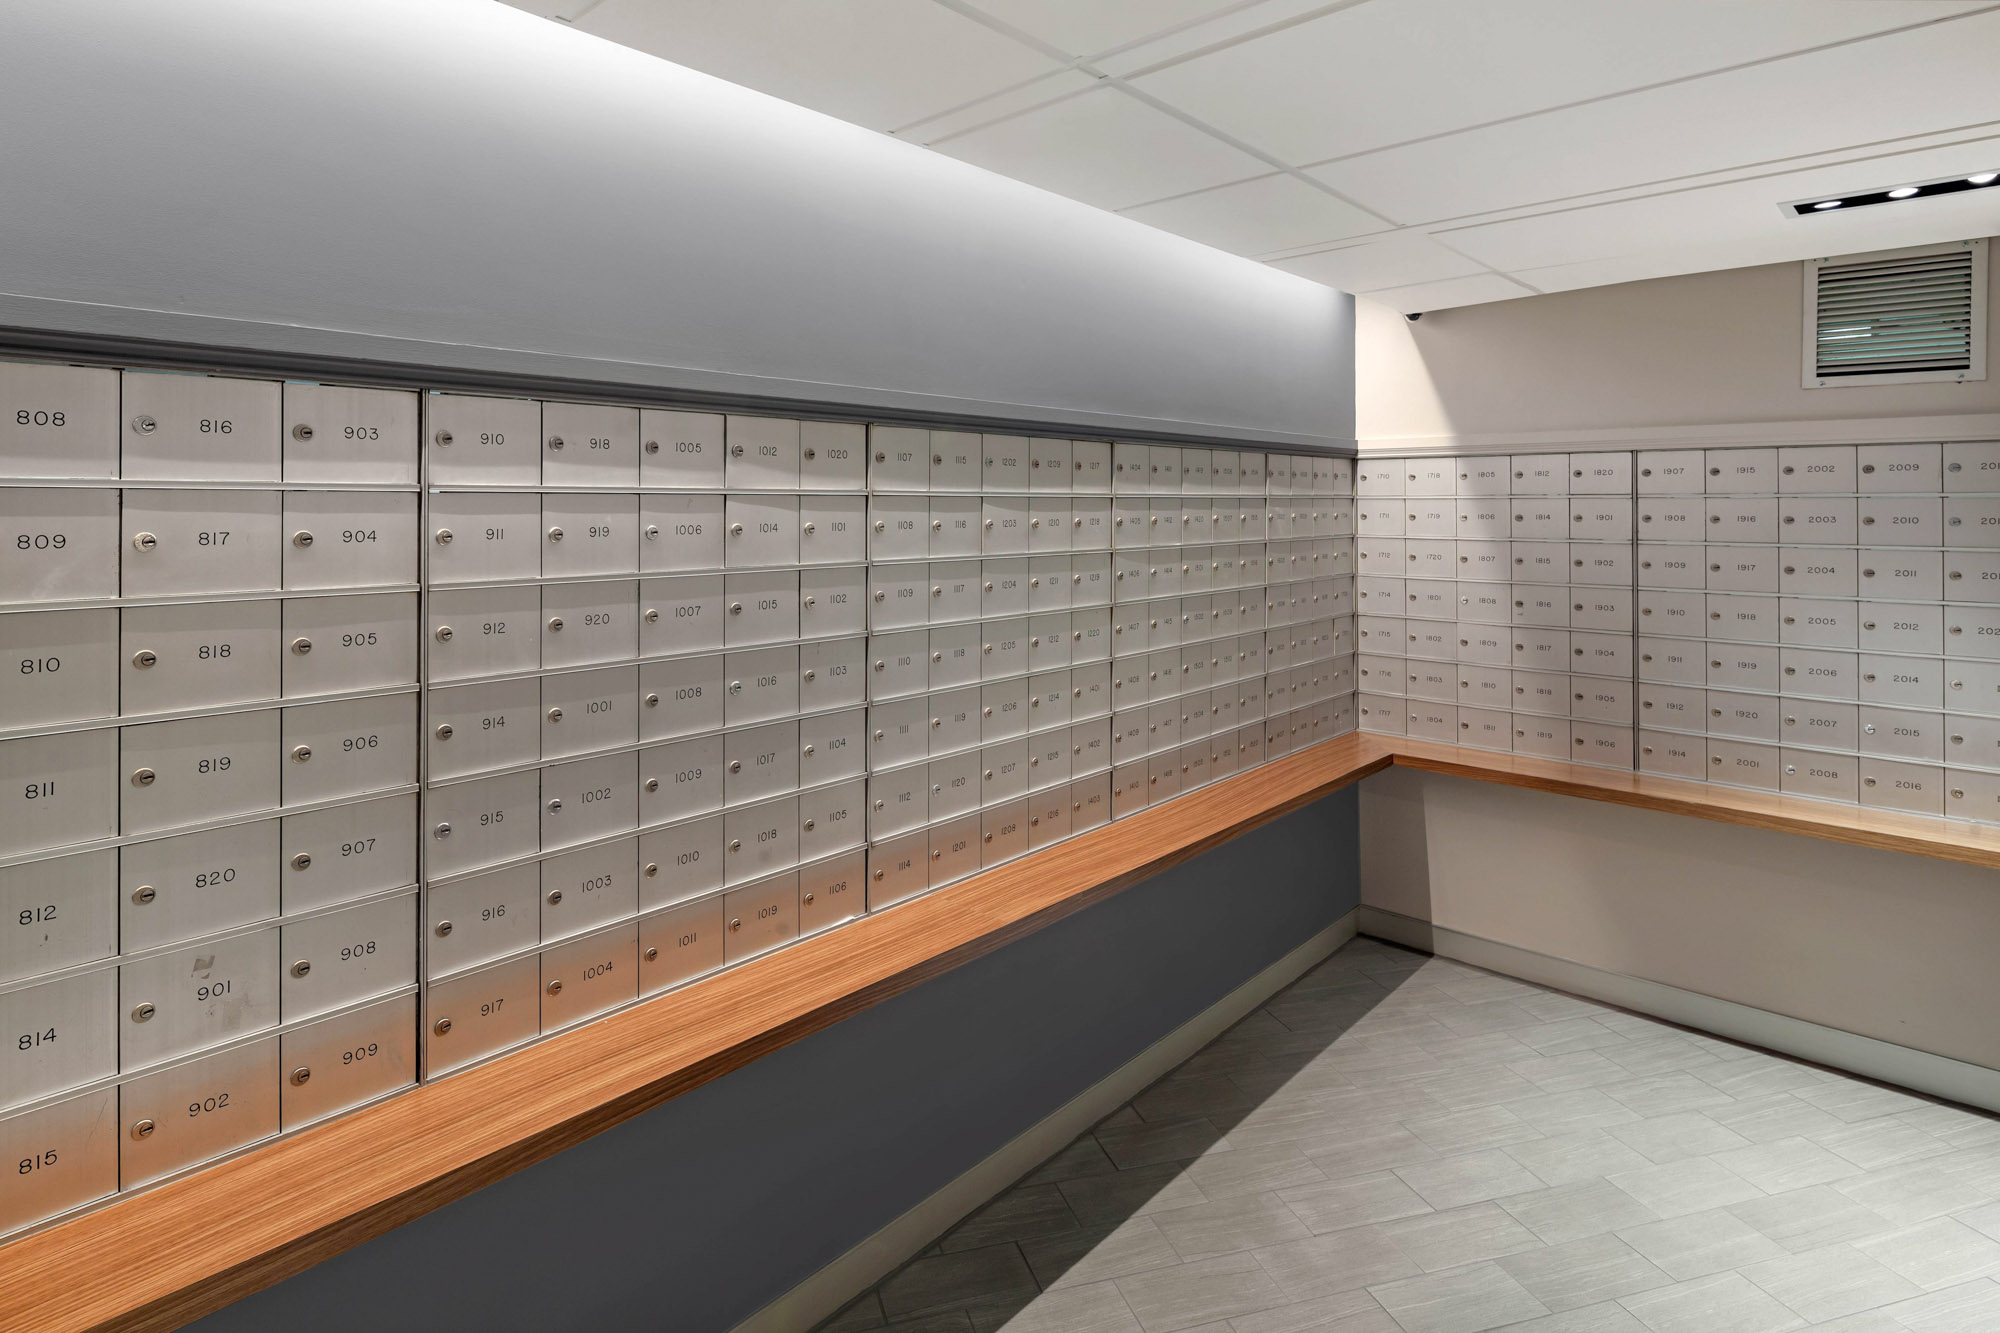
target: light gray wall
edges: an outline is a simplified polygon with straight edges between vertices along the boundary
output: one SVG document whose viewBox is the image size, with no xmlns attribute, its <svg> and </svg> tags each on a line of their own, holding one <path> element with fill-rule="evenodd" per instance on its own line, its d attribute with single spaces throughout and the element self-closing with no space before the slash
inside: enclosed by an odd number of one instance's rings
<svg viewBox="0 0 2000 1333">
<path fill-rule="evenodd" d="M 190 1326 L 197 1333 L 391 1333 L 672 1330 L 676 1333 L 720 1333 L 746 1318 L 937 1190 L 1353 909 L 1358 901 L 1358 789 L 1349 787 L 1196 858 Z"/>
<path fill-rule="evenodd" d="M 1619 432 L 1757 423 L 1781 424 L 2000 412 L 2000 374 L 1979 382 L 1802 388 L 1803 265 L 1786 263 L 1619 284 L 1428 313 L 1419 323 L 1364 298 L 1358 312 L 1358 434 L 1366 447 L 1390 448 L 1555 432 Z M 2000 281 L 1989 285 L 1989 327 L 2000 332 Z"/>
<path fill-rule="evenodd" d="M 336 356 L 1014 420 L 1160 435 L 1316 444 L 1352 439 L 1352 300 L 1330 290 L 484 0 L 8 0 L 0 16 L 0 325 L 188 341 L 319 358 Z"/>
</svg>

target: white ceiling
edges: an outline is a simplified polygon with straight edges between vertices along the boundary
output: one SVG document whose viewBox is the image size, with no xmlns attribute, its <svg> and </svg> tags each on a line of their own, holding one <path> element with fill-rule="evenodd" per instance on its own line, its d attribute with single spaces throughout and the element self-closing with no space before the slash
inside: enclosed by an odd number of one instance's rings
<svg viewBox="0 0 2000 1333">
<path fill-rule="evenodd" d="M 1160 228 L 1413 312 L 1613 282 L 2000 233 L 2000 190 L 1798 218 L 1780 212 L 1779 202 L 2000 168 L 2000 4 L 1989 0 L 504 0 L 609 39 L 881 131 Z"/>
</svg>

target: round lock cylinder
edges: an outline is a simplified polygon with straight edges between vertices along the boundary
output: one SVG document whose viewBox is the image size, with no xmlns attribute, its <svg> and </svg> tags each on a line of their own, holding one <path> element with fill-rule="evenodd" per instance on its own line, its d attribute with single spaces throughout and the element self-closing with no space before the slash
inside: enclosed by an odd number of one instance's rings
<svg viewBox="0 0 2000 1333">
<path fill-rule="evenodd" d="M 294 546 L 302 549 L 311 547 L 315 540 L 314 535 L 309 531 L 301 530 L 294 533 L 291 540 Z"/>
<path fill-rule="evenodd" d="M 143 1140 L 149 1137 L 155 1130 L 155 1122 L 150 1119 L 142 1119 L 133 1124 L 130 1131 L 132 1139 Z"/>
<path fill-rule="evenodd" d="M 300 959 L 294 962 L 289 970 L 291 975 L 295 978 L 302 979 L 308 976 L 313 968 L 309 960 Z"/>
<path fill-rule="evenodd" d="M 565 446 L 565 442 L 562 437 L 551 435 L 547 441 L 547 448 L 552 452 L 561 452 Z"/>
<path fill-rule="evenodd" d="M 302 422 L 294 425 L 291 432 L 293 439 L 302 442 L 308 442 L 314 438 L 315 431 L 311 425 Z"/>
<path fill-rule="evenodd" d="M 443 643 L 450 642 L 453 637 L 453 629 L 449 626 L 441 626 L 434 632 L 434 637 L 438 642 Z"/>
<path fill-rule="evenodd" d="M 151 551 L 157 548 L 158 542 L 157 536 L 149 532 L 142 532 L 134 535 L 132 542 L 133 547 L 140 551 Z"/>
<path fill-rule="evenodd" d="M 453 532 L 447 528 L 439 528 L 434 535 L 434 539 L 437 545 L 449 545 L 453 540 Z"/>
<path fill-rule="evenodd" d="M 311 855 L 307 853 L 298 853 L 291 859 L 290 866 L 297 871 L 304 871 L 310 868 L 313 862 Z"/>
<path fill-rule="evenodd" d="M 151 768 L 140 768 L 131 773 L 130 782 L 137 787 L 150 787 L 156 779 L 156 773 Z"/>
<path fill-rule="evenodd" d="M 295 655 L 303 656 L 311 653 L 313 646 L 312 641 L 308 638 L 301 637 L 293 640 L 289 646 L 291 652 Z"/>
<path fill-rule="evenodd" d="M 150 885 L 143 885 L 136 888 L 130 897 L 134 903 L 140 905 L 146 905 L 155 901 L 157 897 L 157 891 L 155 887 Z"/>
<path fill-rule="evenodd" d="M 131 660 L 134 667 L 140 670 L 148 670 L 157 664 L 157 654 L 150 650 L 140 650 L 134 654 Z"/>
<path fill-rule="evenodd" d="M 292 762 L 302 764 L 310 761 L 313 752 L 309 746 L 300 745 L 293 748 L 290 755 Z"/>
<path fill-rule="evenodd" d="M 446 1017 L 437 1019 L 433 1025 L 433 1032 L 439 1036 L 447 1035 L 452 1029 L 452 1021 Z"/>
<path fill-rule="evenodd" d="M 650 962 L 657 961 L 659 954 L 658 948 L 649 946 L 645 951 L 644 956 L 644 960 Z"/>
<path fill-rule="evenodd" d="M 435 934 L 440 938 L 446 938 L 450 936 L 454 929 L 453 923 L 447 919 L 437 923 L 434 929 Z"/>
<path fill-rule="evenodd" d="M 548 982 L 545 988 L 546 993 L 551 996 L 555 996 L 560 994 L 563 988 L 563 983 L 559 978 Z"/>
<path fill-rule="evenodd" d="M 288 1079 L 293 1086 L 304 1086 L 311 1078 L 310 1068 L 306 1066 L 299 1066 L 291 1071 Z"/>
</svg>

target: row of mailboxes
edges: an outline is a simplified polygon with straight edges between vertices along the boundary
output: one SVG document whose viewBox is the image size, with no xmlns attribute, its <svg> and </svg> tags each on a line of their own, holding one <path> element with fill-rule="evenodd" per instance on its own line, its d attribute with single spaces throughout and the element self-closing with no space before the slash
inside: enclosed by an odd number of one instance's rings
<svg viewBox="0 0 2000 1333">
<path fill-rule="evenodd" d="M 1356 539 L 1355 570 L 1358 575 L 1509 582 L 1629 584 L 1633 581 L 1634 551 L 1630 542 L 1534 542 L 1499 540 L 1455 540 L 1395 537 L 1364 537 Z"/>
<path fill-rule="evenodd" d="M 0 984 L 151 949 L 403 888 L 416 882 L 416 797 L 402 794 L 224 826 L 0 867 Z"/>
<path fill-rule="evenodd" d="M 9 688 L 0 697 L 0 731 L 374 689 L 417 683 L 417 596 L 414 592 L 302 598 L 213 601 L 0 614 L 0 661 L 8 665 Z"/>
<path fill-rule="evenodd" d="M 1935 496 L 1893 494 L 1874 496 L 1721 496 L 1575 499 L 1565 505 L 1518 497 L 1514 501 L 1382 500 L 1357 502 L 1354 531 L 1365 537 L 1628 541 L 1766 543 L 1991 548 L 2000 543 L 2000 497 L 1983 495 Z"/>
<path fill-rule="evenodd" d="M 1068 490 L 1075 493 L 1118 494 L 1172 493 L 1342 496 L 1352 493 L 1350 460 L 1222 449 L 990 435 L 877 425 L 869 427 L 868 488 L 875 492 Z"/>
<path fill-rule="evenodd" d="M 1352 506 L 1346 500 L 1305 507 L 1186 499 L 1040 499 L 1010 495 L 955 496 L 878 494 L 868 497 L 865 517 L 866 558 L 874 562 L 1086 551 L 1169 549 L 1232 543 L 1331 540 L 1353 535 Z M 793 501 L 790 497 L 732 496 L 725 502 L 719 497 L 646 497 L 641 503 L 642 558 L 660 568 L 708 568 L 717 560 L 728 565 L 825 563 L 835 548 L 824 533 L 840 497 Z M 804 532 L 807 525 L 817 525 L 820 536 Z M 720 542 L 707 536 L 720 526 Z"/>
<path fill-rule="evenodd" d="M 440 681 L 693 653 L 931 625 L 958 624 L 1078 610 L 1078 614 L 1112 618 L 1113 612 L 1087 610 L 1117 605 L 1114 624 L 1154 615 L 1158 601 L 1138 586 L 1115 602 L 1097 595 L 1093 574 L 1075 566 L 1086 557 L 1055 557 L 1045 570 L 1034 560 L 712 575 L 442 590 L 428 597 L 428 678 Z M 1351 581 L 1343 577 L 1307 578 L 1211 594 L 1177 573 L 1158 580 L 1162 597 L 1184 597 L 1212 606 L 1229 599 L 1253 627 L 1351 611 Z M 383 657 L 396 644 L 376 641 Z"/>
<path fill-rule="evenodd" d="M 72 366 L 0 362 L 0 475 L 21 479 L 266 483 L 413 486 L 417 483 L 417 393 L 404 391 Z"/>
<path fill-rule="evenodd" d="M 1505 712 L 1509 711 L 1609 723 L 1631 723 L 1637 689 L 1629 678 L 1514 669 L 1467 663 L 1449 663 L 1420 659 L 1403 659 L 1363 654 L 1356 659 L 1355 676 L 1360 691 L 1373 695 L 1400 696 Z"/>
<path fill-rule="evenodd" d="M 1797 695 L 1918 709 L 1961 711 L 1981 715 L 2000 715 L 2000 663 L 1749 643 L 1640 636 L 1636 672 L 1639 681 Z"/>
<path fill-rule="evenodd" d="M 1403 538 L 1361 538 L 1355 543 L 1357 576 L 1481 582 L 1535 582 L 1562 585 L 1599 584 L 1926 601 L 2000 602 L 2000 550 L 1926 549 L 1891 546 L 1842 547 L 1799 545 L 1572 543 L 1477 542 Z"/>
<path fill-rule="evenodd" d="M 790 874 L 792 864 L 819 865 L 865 843 L 867 822 L 865 782 L 859 777 L 800 795 L 782 808 L 796 826 L 788 834 L 796 854 L 753 872 L 737 872 L 728 845 L 733 831 L 720 813 L 691 819 L 668 827 L 433 885 L 426 902 L 427 974 L 433 981 L 692 899 L 716 893 L 775 871 Z M 858 912 L 862 900 L 858 894 L 848 901 Z"/>
<path fill-rule="evenodd" d="M 2000 719 L 1803 697 L 1711 690 L 1642 682 L 1638 687 L 1640 724 L 1662 730 L 1725 736 L 1981 770 L 2000 771 Z"/>
<path fill-rule="evenodd" d="M 1622 676 L 1632 675 L 1634 636 L 1630 634 L 1558 629 L 1526 624 L 1504 626 L 1482 623 L 1403 619 L 1358 615 L 1356 637 L 1360 653 L 1515 667 L 1530 670 Z"/>
<path fill-rule="evenodd" d="M 2000 492 L 2000 441 L 1842 446 L 1798 446 L 1561 454 L 1356 460 L 1354 493 L 1362 498 L 1591 494 L 1651 496 L 1717 494 L 1927 494 Z"/>
<path fill-rule="evenodd" d="M 1840 548 L 1788 546 L 1664 545 L 1638 547 L 1637 582 L 1639 587 L 1694 588 L 1760 593 L 1783 593 L 1810 596 L 1881 598 L 1915 602 L 2000 603 L 2000 551 L 1948 550 L 1942 551 L 1887 547 Z"/>
<path fill-rule="evenodd" d="M 1365 731 L 1609 768 L 1632 769 L 1635 751 L 1632 724 L 1514 712 L 1410 696 L 1362 693 L 1357 696 L 1358 722 Z"/>
<path fill-rule="evenodd" d="M 200 716 L 176 721 L 48 734 L 0 741 L 0 788 L 7 803 L 0 821 L 0 856 L 118 837 L 145 834 L 286 807 L 311 805 L 409 785 L 416 779 L 416 698 L 414 693 L 395 693 L 284 708 Z"/>
<path fill-rule="evenodd" d="M 171 1065 L 164 1069 L 0 1119 L 0 1160 L 10 1165 L 0 1182 L 0 1235 L 24 1228 L 127 1189 L 138 1188 L 284 1132 L 304 1127 L 413 1085 L 416 1075 L 416 995 L 408 993 Z"/>
<path fill-rule="evenodd" d="M 1631 494 L 1631 455 L 1627 453 L 1582 453 L 1504 456 L 1356 459 L 1354 493 L 1358 498 L 1596 494 L 1627 495 Z"/>
<path fill-rule="evenodd" d="M 1642 730 L 1638 739 L 1640 772 L 1923 815 L 1992 821 L 2000 818 L 2000 774 L 1856 754 L 1795 748 L 1769 741 Z"/>
<path fill-rule="evenodd" d="M 414 492 L 63 488 L 0 488 L 0 600 L 24 603 L 409 586 L 417 582 L 417 496 Z"/>
<path fill-rule="evenodd" d="M 297 1023 L 409 985 L 416 979 L 416 894 L 410 890 L 191 945 L 151 950 L 108 966 L 0 992 L 0 1030 L 12 1037 L 0 1051 L 0 1106 L 18 1106 L 73 1088 L 153 1066 L 284 1023 Z"/>
<path fill-rule="evenodd" d="M 423 1028 L 427 1071 L 434 1077 L 647 996 L 654 995 L 859 915 L 866 909 L 866 851 L 857 847 L 723 891 L 705 890 L 669 897 L 637 916 L 533 950 L 441 975 L 427 986 Z M 489 908 L 506 907 L 505 898 L 488 897 Z M 434 936 L 446 918 L 433 921 Z"/>
</svg>

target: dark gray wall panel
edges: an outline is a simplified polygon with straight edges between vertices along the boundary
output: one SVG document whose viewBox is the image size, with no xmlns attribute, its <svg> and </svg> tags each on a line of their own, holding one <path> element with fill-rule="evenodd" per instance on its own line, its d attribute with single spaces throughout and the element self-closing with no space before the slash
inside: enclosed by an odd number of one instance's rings
<svg viewBox="0 0 2000 1333">
<path fill-rule="evenodd" d="M 1348 788 L 270 1289 L 193 1325 L 201 1333 L 372 1333 L 580 1329 L 703 1332 L 731 1327 L 922 1200 L 1358 904 L 1358 790 Z"/>
</svg>

